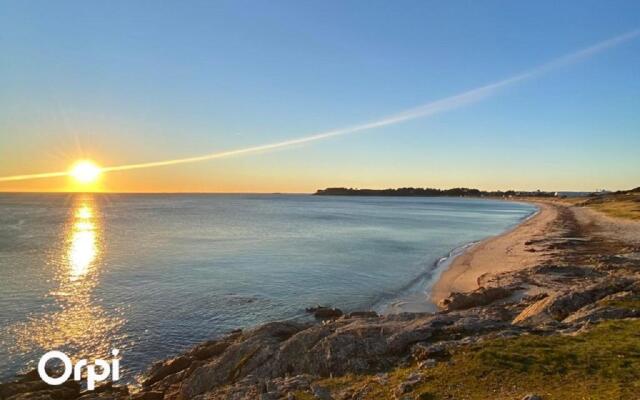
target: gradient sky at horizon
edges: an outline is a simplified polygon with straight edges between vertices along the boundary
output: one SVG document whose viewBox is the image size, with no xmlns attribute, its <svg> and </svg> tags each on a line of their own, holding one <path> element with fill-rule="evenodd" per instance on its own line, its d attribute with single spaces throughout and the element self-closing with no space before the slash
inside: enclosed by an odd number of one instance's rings
<svg viewBox="0 0 640 400">
<path fill-rule="evenodd" d="M 0 1 L 0 176 L 66 170 L 76 159 L 91 158 L 101 165 L 116 165 L 185 157 L 276 142 L 372 120 L 500 80 L 611 37 L 640 28 L 640 1 L 443 2 L 429 1 L 291 1 L 88 2 Z M 632 40 L 581 61 L 510 87 L 487 99 L 435 116 L 276 151 L 182 165 L 108 173 L 98 187 L 105 191 L 146 192 L 309 192 L 328 186 L 371 187 L 475 187 L 483 189 L 564 190 L 626 189 L 640 185 L 640 39 Z M 0 183 L 0 191 L 58 191 L 72 188 L 67 177 Z"/>
</svg>

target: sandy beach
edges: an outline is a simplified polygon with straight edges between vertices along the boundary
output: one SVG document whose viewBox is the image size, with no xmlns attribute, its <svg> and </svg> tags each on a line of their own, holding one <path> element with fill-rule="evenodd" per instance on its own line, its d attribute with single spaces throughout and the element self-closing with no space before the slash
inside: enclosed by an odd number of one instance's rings
<svg viewBox="0 0 640 400">
<path fill-rule="evenodd" d="M 455 258 L 433 286 L 431 293 L 431 299 L 436 304 L 453 292 L 467 292 L 479 288 L 478 279 L 487 274 L 492 274 L 526 268 L 539 263 L 544 256 L 542 253 L 532 252 L 525 246 L 525 242 L 542 238 L 557 217 L 558 212 L 556 207 L 550 204 L 539 202 L 534 202 L 539 209 L 536 214 L 514 228 L 500 235 L 489 238 L 474 245 Z"/>
<path fill-rule="evenodd" d="M 534 252 L 523 243 L 542 238 L 551 227 L 558 216 L 557 205 L 534 200 L 527 202 L 539 208 L 537 212 L 513 228 L 499 235 L 490 237 L 477 243 L 454 250 L 448 258 L 441 260 L 435 269 L 434 274 L 422 282 L 424 288 L 403 295 L 395 301 L 375 309 L 384 314 L 396 314 L 406 312 L 434 312 L 438 311 L 437 303 L 445 298 L 452 292 L 467 292 L 478 288 L 478 278 L 484 275 L 526 268 L 536 264 L 543 258 L 543 254 Z"/>
<path fill-rule="evenodd" d="M 537 213 L 511 230 L 497 236 L 489 238 L 474 245 L 452 260 L 449 266 L 435 283 L 431 291 L 431 299 L 434 304 L 438 304 L 453 292 L 469 292 L 479 288 L 483 280 L 502 273 L 521 270 L 542 264 L 547 260 L 557 260 L 558 251 L 536 248 L 536 244 L 550 241 L 572 239 L 578 229 L 582 234 L 587 233 L 588 237 L 612 240 L 629 245 L 638 245 L 640 241 L 640 222 L 615 218 L 587 208 L 573 206 L 557 201 L 534 200 L 529 202 L 540 208 Z"/>
</svg>

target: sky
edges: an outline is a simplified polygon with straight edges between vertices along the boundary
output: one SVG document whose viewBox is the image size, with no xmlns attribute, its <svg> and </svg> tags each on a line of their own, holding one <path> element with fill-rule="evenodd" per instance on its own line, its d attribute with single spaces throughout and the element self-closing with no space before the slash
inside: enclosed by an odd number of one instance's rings
<svg viewBox="0 0 640 400">
<path fill-rule="evenodd" d="M 0 0 L 0 177 L 70 170 L 76 160 L 89 159 L 104 167 L 154 162 L 268 145 L 374 121 L 514 77 L 594 44 L 640 29 L 640 2 L 636 1 L 452 1 L 209 1 L 161 2 L 157 1 L 61 2 Z M 323 187 L 471 187 L 489 190 L 566 190 L 629 189 L 640 185 L 640 35 L 586 57 L 509 84 L 473 102 L 417 118 L 328 138 L 203 161 L 103 173 L 89 190 L 123 192 L 311 192 Z M 0 182 L 0 191 L 59 191 L 88 190 L 67 176 Z"/>
</svg>

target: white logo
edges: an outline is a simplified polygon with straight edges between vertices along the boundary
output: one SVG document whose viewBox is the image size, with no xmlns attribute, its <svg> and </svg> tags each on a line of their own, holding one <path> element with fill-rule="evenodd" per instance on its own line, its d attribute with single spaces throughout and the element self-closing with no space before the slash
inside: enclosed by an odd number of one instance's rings
<svg viewBox="0 0 640 400">
<path fill-rule="evenodd" d="M 50 351 L 43 355 L 39 361 L 38 366 L 38 373 L 41 379 L 46 383 L 50 385 L 60 385 L 67 381 L 73 371 L 73 380 L 80 381 L 82 377 L 82 369 L 86 366 L 87 374 L 87 390 L 95 390 L 95 383 L 106 380 L 112 372 L 112 381 L 119 381 L 119 361 L 116 357 L 120 351 L 115 348 L 112 352 L 113 358 L 111 364 L 101 359 L 95 359 L 95 364 L 88 364 L 87 359 L 80 359 L 74 367 L 69 357 L 65 354 L 59 351 Z M 47 362 L 52 359 L 58 359 L 64 364 L 64 370 L 62 375 L 56 378 L 50 377 L 45 369 Z M 101 373 L 96 373 L 96 366 L 100 367 Z"/>
</svg>

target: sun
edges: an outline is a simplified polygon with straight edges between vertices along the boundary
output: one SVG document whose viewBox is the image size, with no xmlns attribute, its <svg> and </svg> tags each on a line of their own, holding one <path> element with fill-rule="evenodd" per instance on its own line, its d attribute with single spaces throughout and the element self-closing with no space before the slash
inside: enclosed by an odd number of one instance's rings
<svg viewBox="0 0 640 400">
<path fill-rule="evenodd" d="M 93 162 L 89 160 L 82 160 L 75 163 L 69 171 L 69 175 L 75 179 L 78 183 L 87 184 L 95 182 L 99 177 L 102 169 Z"/>
</svg>

